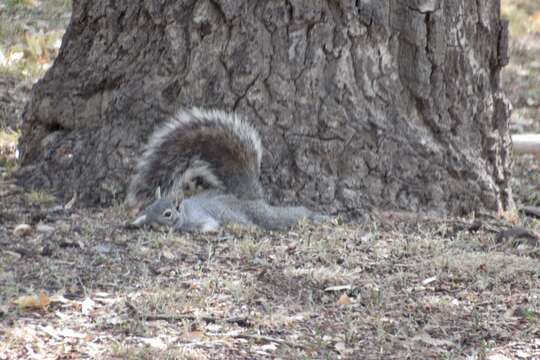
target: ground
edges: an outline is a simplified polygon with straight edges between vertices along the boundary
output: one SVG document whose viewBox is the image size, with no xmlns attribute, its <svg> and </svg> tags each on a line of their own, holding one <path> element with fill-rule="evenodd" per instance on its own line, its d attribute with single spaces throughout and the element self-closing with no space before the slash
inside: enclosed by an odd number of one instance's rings
<svg viewBox="0 0 540 360">
<path fill-rule="evenodd" d="M 540 359 L 540 248 L 536 234 L 540 227 L 538 220 L 523 216 L 510 222 L 487 214 L 468 219 L 439 219 L 403 213 L 372 213 L 360 224 L 345 224 L 337 221 L 316 226 L 305 223 L 287 232 L 266 232 L 231 227 L 211 236 L 174 234 L 169 232 L 127 229 L 124 225 L 130 218 L 121 204 L 108 209 L 78 209 L 76 199 L 65 205 L 43 192 L 27 192 L 13 185 L 10 175 L 17 164 L 15 151 L 21 114 L 33 82 L 44 74 L 58 50 L 61 36 L 69 18 L 69 0 L 7 0 L 0 4 L 0 359 L 117 358 L 152 359 L 355 358 L 378 359 L 431 358 Z M 540 3 L 536 0 L 504 0 L 503 12 L 512 23 L 511 62 L 502 77 L 514 105 L 512 132 L 540 132 Z M 540 206 L 538 183 L 538 160 L 531 156 L 516 157 L 514 189 L 518 206 Z"/>
</svg>

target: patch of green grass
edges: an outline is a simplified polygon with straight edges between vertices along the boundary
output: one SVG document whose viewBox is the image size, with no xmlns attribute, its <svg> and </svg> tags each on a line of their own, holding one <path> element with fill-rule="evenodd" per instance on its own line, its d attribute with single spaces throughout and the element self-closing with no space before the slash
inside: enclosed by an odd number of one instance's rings
<svg viewBox="0 0 540 360">
<path fill-rule="evenodd" d="M 56 197 L 46 192 L 42 191 L 30 191 L 32 192 L 25 193 L 25 198 L 27 202 L 33 205 L 39 205 L 48 206 L 53 204 L 57 201 Z"/>
<path fill-rule="evenodd" d="M 0 148 L 8 146 L 15 146 L 17 143 L 20 136 L 20 132 L 12 131 L 0 130 Z"/>
<path fill-rule="evenodd" d="M 0 70 L 7 68 L 10 72 L 32 79 L 36 79 L 42 76 L 52 63 L 57 54 L 61 40 L 71 14 L 71 1 L 65 0 L 49 0 L 45 1 L 31 0 L 8 0 L 0 5 Z"/>
</svg>

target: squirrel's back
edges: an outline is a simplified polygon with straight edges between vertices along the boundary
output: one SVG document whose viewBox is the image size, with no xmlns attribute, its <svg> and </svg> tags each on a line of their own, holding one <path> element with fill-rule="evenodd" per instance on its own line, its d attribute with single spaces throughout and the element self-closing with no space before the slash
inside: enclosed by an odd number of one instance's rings
<svg viewBox="0 0 540 360">
<path fill-rule="evenodd" d="M 195 183 L 208 188 L 216 188 L 245 199 L 259 199 L 264 195 L 259 181 L 262 152 L 262 144 L 258 133 L 251 125 L 236 114 L 217 110 L 206 110 L 195 108 L 194 109 L 177 112 L 174 116 L 153 132 L 138 163 L 128 188 L 127 201 L 128 206 L 135 207 L 147 204 L 152 201 L 154 192 L 157 187 L 161 188 L 164 196 L 173 198 Z"/>
</svg>

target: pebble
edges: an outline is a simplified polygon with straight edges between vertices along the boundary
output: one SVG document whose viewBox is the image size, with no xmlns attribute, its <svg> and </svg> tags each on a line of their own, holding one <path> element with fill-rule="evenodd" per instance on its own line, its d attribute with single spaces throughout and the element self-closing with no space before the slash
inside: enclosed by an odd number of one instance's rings
<svg viewBox="0 0 540 360">
<path fill-rule="evenodd" d="M 56 229 L 52 226 L 40 223 L 36 226 L 36 231 L 42 233 L 50 233 L 54 231 Z"/>
</svg>

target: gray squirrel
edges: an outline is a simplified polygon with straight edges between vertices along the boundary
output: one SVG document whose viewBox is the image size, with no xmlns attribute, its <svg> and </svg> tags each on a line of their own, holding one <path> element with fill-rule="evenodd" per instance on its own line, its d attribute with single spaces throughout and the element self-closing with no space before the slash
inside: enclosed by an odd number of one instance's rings
<svg viewBox="0 0 540 360">
<path fill-rule="evenodd" d="M 178 231 L 216 231 L 223 225 L 232 223 L 236 224 L 257 226 L 265 229 L 284 229 L 293 225 L 304 218 L 319 222 L 327 220 L 327 216 L 316 213 L 304 207 L 278 207 L 269 205 L 265 200 L 259 177 L 263 149 L 258 132 L 248 123 L 236 114 L 217 110 L 206 110 L 195 108 L 178 112 L 168 121 L 151 135 L 129 185 L 126 201 L 128 206 L 137 210 L 144 207 L 141 215 L 136 218 L 132 225 L 139 226 L 154 224 L 166 225 Z"/>
</svg>

